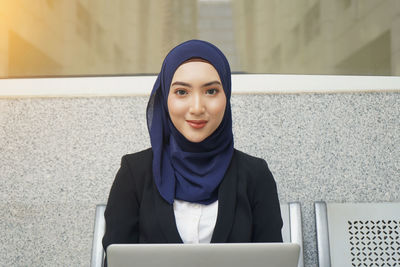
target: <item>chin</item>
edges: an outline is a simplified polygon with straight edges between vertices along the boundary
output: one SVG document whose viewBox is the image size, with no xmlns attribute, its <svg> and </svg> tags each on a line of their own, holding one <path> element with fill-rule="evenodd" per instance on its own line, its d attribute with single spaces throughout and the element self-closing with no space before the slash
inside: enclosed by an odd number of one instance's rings
<svg viewBox="0 0 400 267">
<path fill-rule="evenodd" d="M 185 136 L 186 139 L 191 142 L 195 143 L 199 143 L 206 139 L 206 137 L 202 136 Z"/>
<path fill-rule="evenodd" d="M 192 138 L 188 139 L 190 138 L 185 138 L 189 141 L 195 143 L 199 143 L 203 141 L 204 140 L 206 139 L 204 138 L 195 138 L 197 139 Z"/>
</svg>

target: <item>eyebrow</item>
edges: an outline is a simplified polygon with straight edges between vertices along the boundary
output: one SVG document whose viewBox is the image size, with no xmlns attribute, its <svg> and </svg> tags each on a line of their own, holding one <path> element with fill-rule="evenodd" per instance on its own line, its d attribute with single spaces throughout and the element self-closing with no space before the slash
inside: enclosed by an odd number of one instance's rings
<svg viewBox="0 0 400 267">
<path fill-rule="evenodd" d="M 183 82 L 179 81 L 177 81 L 173 83 L 172 82 L 171 87 L 174 86 L 183 86 L 191 88 L 192 86 L 188 83 Z M 207 87 L 211 85 L 218 84 L 216 85 L 221 85 L 221 83 L 220 82 L 216 80 L 217 81 L 213 81 L 203 84 L 202 87 Z"/>
<path fill-rule="evenodd" d="M 212 81 L 207 83 L 202 86 L 205 87 L 216 84 L 218 85 L 222 85 L 221 84 L 220 82 L 216 80 L 217 81 Z"/>
</svg>

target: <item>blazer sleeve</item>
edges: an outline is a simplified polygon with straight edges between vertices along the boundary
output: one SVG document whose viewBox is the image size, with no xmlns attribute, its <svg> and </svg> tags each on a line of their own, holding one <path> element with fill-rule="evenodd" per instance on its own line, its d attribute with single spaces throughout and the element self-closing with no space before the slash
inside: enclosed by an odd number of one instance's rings
<svg viewBox="0 0 400 267">
<path fill-rule="evenodd" d="M 121 165 L 110 191 L 109 197 L 104 216 L 106 225 L 105 234 L 102 241 L 105 252 L 109 245 L 115 243 L 137 243 L 139 236 L 138 222 L 139 220 L 139 202 L 135 191 L 137 188 L 134 183 L 135 181 L 128 163 L 127 160 L 127 156 L 123 156 L 121 161 Z"/>
<path fill-rule="evenodd" d="M 253 187 L 253 231 L 252 242 L 282 242 L 282 238 L 281 229 L 283 225 L 278 197 L 276 184 L 271 172 L 270 171 L 265 160 L 260 159 L 260 164 L 258 168 L 256 168 L 256 181 Z"/>
</svg>

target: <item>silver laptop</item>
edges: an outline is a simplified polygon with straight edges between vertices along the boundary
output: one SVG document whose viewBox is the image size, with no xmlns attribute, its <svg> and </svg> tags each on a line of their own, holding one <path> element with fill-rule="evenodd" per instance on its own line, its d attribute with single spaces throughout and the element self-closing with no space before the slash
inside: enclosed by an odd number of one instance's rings
<svg viewBox="0 0 400 267">
<path fill-rule="evenodd" d="M 116 244 L 110 245 L 107 249 L 107 259 L 108 267 L 125 267 L 129 266 L 142 267 L 243 267 L 296 267 L 298 263 L 300 245 L 293 243 L 225 243 L 221 244 Z"/>
</svg>

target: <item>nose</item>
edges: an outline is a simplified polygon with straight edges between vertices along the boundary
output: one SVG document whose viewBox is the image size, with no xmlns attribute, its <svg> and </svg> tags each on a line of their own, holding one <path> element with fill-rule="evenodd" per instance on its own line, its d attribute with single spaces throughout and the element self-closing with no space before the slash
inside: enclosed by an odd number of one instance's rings
<svg viewBox="0 0 400 267">
<path fill-rule="evenodd" d="M 192 96 L 190 108 L 190 113 L 194 115 L 200 115 L 205 112 L 204 100 L 200 94 L 195 94 Z"/>
</svg>

